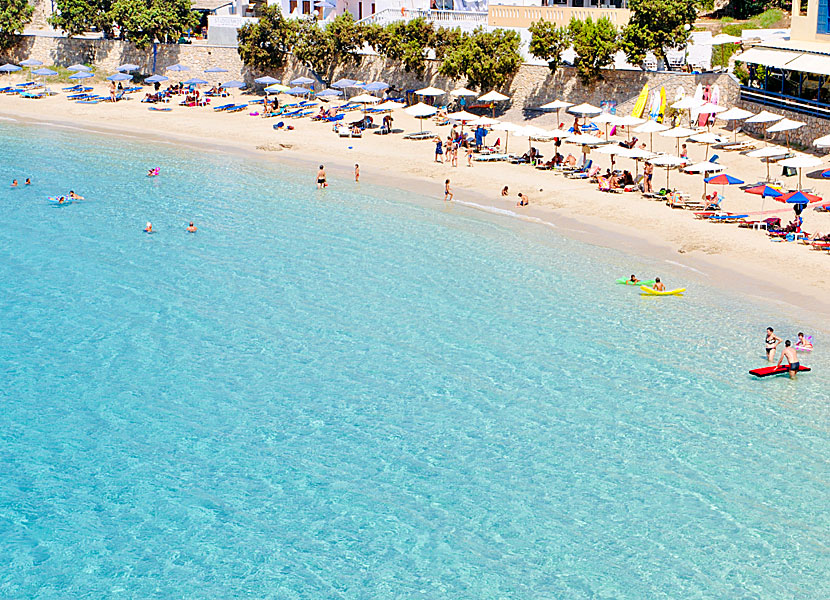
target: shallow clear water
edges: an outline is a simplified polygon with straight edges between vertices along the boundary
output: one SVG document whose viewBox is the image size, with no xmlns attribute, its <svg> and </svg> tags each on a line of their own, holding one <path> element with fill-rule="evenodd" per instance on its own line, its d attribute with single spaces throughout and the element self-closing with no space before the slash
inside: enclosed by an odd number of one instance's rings
<svg viewBox="0 0 830 600">
<path fill-rule="evenodd" d="M 549 227 L 536 226 L 390 190 L 338 180 L 322 194 L 313 190 L 314 171 L 128 139 L 89 136 L 72 130 L 1 124 L 0 182 L 34 177 L 32 189 L 0 190 L 0 598 L 468 598 L 472 599 L 627 598 L 830 598 L 830 478 L 826 358 L 818 351 L 807 361 L 818 369 L 793 384 L 784 378 L 754 382 L 745 371 L 761 365 L 763 328 L 770 324 L 789 337 L 809 324 L 788 322 L 740 299 L 696 283 L 685 298 L 640 298 L 635 290 L 608 283 L 626 274 L 659 272 L 673 286 L 689 276 L 682 269 L 571 241 Z M 45 198 L 72 188 L 89 198 L 85 202 L 55 208 Z M 151 165 L 162 167 L 158 180 L 143 176 Z M 200 228 L 195 236 L 183 231 L 191 218 Z M 149 219 L 158 233 L 140 232 Z"/>
</svg>

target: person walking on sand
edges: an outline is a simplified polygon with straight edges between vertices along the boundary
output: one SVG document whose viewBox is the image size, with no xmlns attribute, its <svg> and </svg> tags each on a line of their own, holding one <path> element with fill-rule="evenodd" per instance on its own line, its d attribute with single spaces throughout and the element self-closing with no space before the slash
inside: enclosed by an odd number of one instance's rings
<svg viewBox="0 0 830 600">
<path fill-rule="evenodd" d="M 458 155 L 458 144 L 454 140 L 451 144 L 451 167 L 457 167 Z"/>
<path fill-rule="evenodd" d="M 468 142 L 466 145 L 466 151 L 467 165 L 468 167 L 472 167 L 473 148 Z"/>
<path fill-rule="evenodd" d="M 324 165 L 320 164 L 317 176 L 317 183 L 318 189 L 322 189 L 327 186 L 326 178 L 326 174 L 325 170 Z"/>
<path fill-rule="evenodd" d="M 450 188 L 450 179 L 446 179 L 445 182 L 445 195 L 444 200 L 447 201 L 452 201 L 453 197 L 453 194 Z"/>
<path fill-rule="evenodd" d="M 774 361 L 775 354 L 778 346 L 782 341 L 782 339 L 774 334 L 774 330 L 771 326 L 766 329 L 765 350 L 768 362 Z"/>
<path fill-rule="evenodd" d="M 443 164 L 444 160 L 444 156 L 443 143 L 440 138 L 436 137 L 435 140 L 435 162 Z"/>
<path fill-rule="evenodd" d="M 359 182 L 360 172 L 359 168 L 359 164 L 356 163 L 355 166 L 354 172 L 355 182 Z"/>
<path fill-rule="evenodd" d="M 790 340 L 785 340 L 785 347 L 782 352 L 782 354 L 778 361 L 776 366 L 780 367 L 784 358 L 786 358 L 788 363 L 788 374 L 791 379 L 795 379 L 800 367 L 800 363 L 798 360 L 796 350 L 791 345 Z"/>
</svg>

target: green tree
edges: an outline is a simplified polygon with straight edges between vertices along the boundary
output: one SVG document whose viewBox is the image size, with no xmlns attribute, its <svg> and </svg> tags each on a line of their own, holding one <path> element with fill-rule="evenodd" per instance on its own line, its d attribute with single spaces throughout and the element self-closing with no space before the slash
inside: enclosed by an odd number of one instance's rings
<svg viewBox="0 0 830 600">
<path fill-rule="evenodd" d="M 111 28 L 111 22 L 108 16 L 111 6 L 111 0 L 55 0 L 55 10 L 48 20 L 53 27 L 60 29 L 70 36 L 81 34 L 94 29 L 110 32 Z"/>
<path fill-rule="evenodd" d="M 325 31 L 332 49 L 334 63 L 333 67 L 348 62 L 356 62 L 359 58 L 358 51 L 362 49 L 365 37 L 363 26 L 356 23 L 350 13 L 344 12 L 325 25 Z"/>
<path fill-rule="evenodd" d="M 548 65 L 551 71 L 555 72 L 561 63 L 561 54 L 570 47 L 571 41 L 568 28 L 558 27 L 552 22 L 541 20 L 531 24 L 529 28 L 532 37 L 529 46 L 530 53 L 537 58 L 548 61 Z"/>
<path fill-rule="evenodd" d="M 583 21 L 572 18 L 568 28 L 576 55 L 576 63 L 577 73 L 584 84 L 589 84 L 603 78 L 601 69 L 613 63 L 614 56 L 619 47 L 619 35 L 613 23 L 605 16 L 595 21 L 590 18 Z"/>
<path fill-rule="evenodd" d="M 402 62 L 406 71 L 423 72 L 426 62 L 426 55 L 428 51 L 434 44 L 436 33 L 434 26 L 420 16 L 407 22 L 397 21 L 380 28 L 374 28 L 367 30 L 366 39 L 378 53 L 388 58 Z"/>
<path fill-rule="evenodd" d="M 334 50 L 332 41 L 326 31 L 319 26 L 316 19 L 311 18 L 298 21 L 297 37 L 293 51 L 296 58 L 320 76 L 324 76 L 333 68 Z"/>
<path fill-rule="evenodd" d="M 30 22 L 34 10 L 33 6 L 29 4 L 27 0 L 0 0 L 0 49 L 6 49 L 15 45 L 18 40 L 17 36 L 22 32 L 26 24 Z"/>
<path fill-rule="evenodd" d="M 690 26 L 695 21 L 700 4 L 700 0 L 629 0 L 631 15 L 628 25 L 623 29 L 621 45 L 629 61 L 633 64 L 642 64 L 647 52 L 651 51 L 668 64 L 665 50 L 684 45 L 688 39 L 688 32 L 685 26 Z"/>
<path fill-rule="evenodd" d="M 240 57 L 245 64 L 261 71 L 267 71 L 277 69 L 285 63 L 286 57 L 291 51 L 297 39 L 297 21 L 293 19 L 285 19 L 282 14 L 279 5 L 274 4 L 264 8 L 261 16 L 258 21 L 246 24 L 238 30 L 238 52 Z"/>
<path fill-rule="evenodd" d="M 521 57 L 518 51 L 520 38 L 516 31 L 499 29 L 488 31 L 478 28 L 472 34 L 463 35 L 458 45 L 445 51 L 440 69 L 441 74 L 454 78 L 465 76 L 471 86 L 483 89 L 499 87 L 505 83 L 508 77 L 514 75 L 521 63 Z"/>
<path fill-rule="evenodd" d="M 176 41 L 182 33 L 197 25 L 198 21 L 191 8 L 191 0 L 114 0 L 108 16 L 111 21 L 121 27 L 126 38 L 140 48 L 144 48 L 157 41 Z"/>
<path fill-rule="evenodd" d="M 466 36 L 459 28 L 438 28 L 435 32 L 432 44 L 436 60 L 442 60 L 447 53 L 454 50 L 462 44 Z"/>
</svg>

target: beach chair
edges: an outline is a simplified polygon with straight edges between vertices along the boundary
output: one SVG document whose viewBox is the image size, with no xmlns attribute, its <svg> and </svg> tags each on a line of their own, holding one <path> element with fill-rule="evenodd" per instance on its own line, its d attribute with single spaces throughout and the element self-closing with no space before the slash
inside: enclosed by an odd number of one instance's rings
<svg viewBox="0 0 830 600">
<path fill-rule="evenodd" d="M 509 156 L 508 154 L 498 153 L 491 153 L 483 155 L 474 155 L 473 160 L 479 162 L 490 162 L 503 161 L 508 160 Z"/>
<path fill-rule="evenodd" d="M 249 105 L 246 103 L 244 104 L 236 105 L 231 107 L 226 110 L 226 112 L 238 112 L 244 110 Z"/>
<path fill-rule="evenodd" d="M 227 104 L 219 106 L 213 107 L 214 112 L 225 111 L 233 107 L 234 107 L 234 103 L 229 103 L 231 104 Z"/>
<path fill-rule="evenodd" d="M 351 137 L 351 133 L 349 128 L 340 124 L 339 126 L 335 126 L 335 131 L 339 137 L 343 138 L 347 138 Z"/>
<path fill-rule="evenodd" d="M 436 135 L 430 131 L 422 131 L 420 132 L 415 132 L 409 133 L 403 136 L 403 139 L 414 140 L 424 140 L 432 138 Z"/>
</svg>

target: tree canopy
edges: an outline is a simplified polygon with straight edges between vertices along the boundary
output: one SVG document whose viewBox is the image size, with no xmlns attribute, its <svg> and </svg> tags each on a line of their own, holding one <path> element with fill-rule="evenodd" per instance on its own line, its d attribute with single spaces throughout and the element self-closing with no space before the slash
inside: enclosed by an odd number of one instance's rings
<svg viewBox="0 0 830 600">
<path fill-rule="evenodd" d="M 30 23 L 34 10 L 33 6 L 29 4 L 27 0 L 2 0 L 0 3 L 0 49 L 6 49 L 12 47 L 17 41 L 16 36 L 22 32 L 26 24 Z"/>
<path fill-rule="evenodd" d="M 55 10 L 48 20 L 53 27 L 60 29 L 70 36 L 77 35 L 95 29 L 110 32 L 112 23 L 108 14 L 112 6 L 111 0 L 55 0 Z"/>
<path fill-rule="evenodd" d="M 652 52 L 667 63 L 666 50 L 685 44 L 688 38 L 688 32 L 684 26 L 692 24 L 696 18 L 700 0 L 629 0 L 631 15 L 628 25 L 623 29 L 621 45 L 629 61 L 633 64 L 642 64 L 648 50 Z"/>
<path fill-rule="evenodd" d="M 263 71 L 276 69 L 283 65 L 287 56 L 291 51 L 297 39 L 297 21 L 284 19 L 278 5 L 269 5 L 264 8 L 261 17 L 257 22 L 245 24 L 238 32 L 238 53 L 244 63 Z"/>
<path fill-rule="evenodd" d="M 439 70 L 442 74 L 452 77 L 466 76 L 469 84 L 482 90 L 502 86 L 508 77 L 516 72 L 521 63 L 521 57 L 518 51 L 520 40 L 518 32 L 510 30 L 500 30 L 488 31 L 478 28 L 472 34 L 464 35 L 459 44 L 445 53 Z"/>
<path fill-rule="evenodd" d="M 529 46 L 529 52 L 537 58 L 548 61 L 549 68 L 555 72 L 561 63 L 561 54 L 571 46 L 571 38 L 567 27 L 558 27 L 552 22 L 541 20 L 531 24 L 529 28 L 532 37 Z"/>
<path fill-rule="evenodd" d="M 576 55 L 576 66 L 578 74 L 583 83 L 588 84 L 602 78 L 602 69 L 613 63 L 614 56 L 619 48 L 619 35 L 613 23 L 605 16 L 595 21 L 590 18 L 583 20 L 572 19 L 568 28 Z"/>
<path fill-rule="evenodd" d="M 109 19 L 120 26 L 126 39 L 132 42 L 139 48 L 145 48 L 157 40 L 162 41 L 177 40 L 183 32 L 197 25 L 197 19 L 191 8 L 191 0 L 113 0 L 112 7 L 108 14 Z"/>
</svg>

